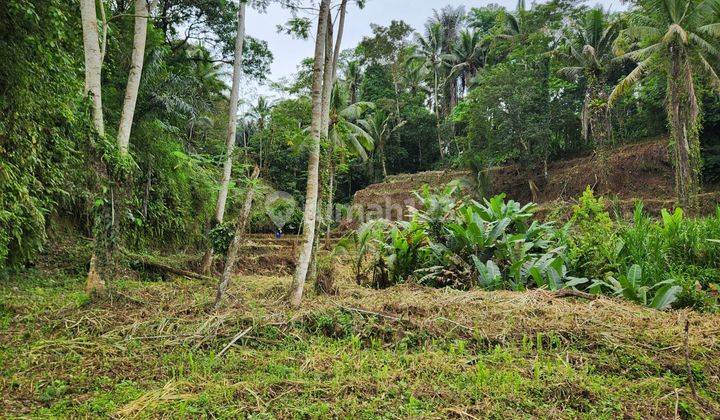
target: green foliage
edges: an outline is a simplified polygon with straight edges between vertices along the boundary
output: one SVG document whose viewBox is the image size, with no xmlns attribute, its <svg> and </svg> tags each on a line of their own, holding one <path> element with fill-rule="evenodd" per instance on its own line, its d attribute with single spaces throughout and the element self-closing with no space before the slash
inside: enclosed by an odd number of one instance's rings
<svg viewBox="0 0 720 420">
<path fill-rule="evenodd" d="M 617 279 L 609 275 L 605 281 L 595 281 L 591 288 L 597 288 L 604 287 L 611 290 L 615 294 L 628 300 L 659 310 L 669 309 L 673 303 L 677 300 L 678 294 L 682 291 L 681 287 L 674 284 L 676 280 L 672 279 L 657 282 L 649 286 L 647 281 L 643 281 L 642 267 L 634 263 L 628 270 L 626 274 L 622 275 Z M 654 293 L 654 297 L 650 301 L 650 293 Z"/>
<path fill-rule="evenodd" d="M 230 222 L 225 222 L 215 226 L 209 233 L 209 239 L 214 251 L 220 255 L 226 255 L 229 247 L 235 235 L 235 224 Z"/>
<path fill-rule="evenodd" d="M 20 265 L 33 258 L 45 243 L 48 216 L 59 211 L 73 218 L 81 219 L 90 204 L 87 188 L 92 182 L 84 169 L 92 158 L 91 145 L 95 138 L 90 122 L 89 105 L 82 97 L 83 81 L 76 77 L 76 70 L 83 63 L 79 27 L 73 24 L 78 7 L 73 2 L 58 0 L 43 2 L 12 0 L 0 9 L 0 58 L 6 64 L 0 67 L 0 269 L 7 265 Z"/>
<path fill-rule="evenodd" d="M 686 218 L 680 208 L 671 213 L 663 209 L 660 220 L 654 220 L 644 213 L 642 203 L 638 203 L 631 222 L 611 221 L 600 199 L 596 199 L 587 192 L 575 210 L 575 224 L 569 240 L 570 269 L 595 280 L 591 289 L 597 292 L 610 292 L 644 304 L 664 302 L 664 307 L 672 303 L 676 306 L 690 306 L 700 309 L 717 310 L 717 285 L 720 281 L 720 252 L 716 238 L 720 237 L 720 215 L 704 218 Z"/>
<path fill-rule="evenodd" d="M 500 195 L 481 202 L 459 199 L 457 185 L 450 185 L 439 191 L 432 191 L 427 187 L 416 194 L 421 204 L 409 221 L 368 223 L 342 241 L 340 245 L 346 249 L 353 243 L 355 275 L 359 283 L 380 287 L 411 281 L 438 287 L 523 290 L 531 288 L 554 290 L 569 288 L 614 295 L 660 310 L 690 305 L 699 309 L 714 310 L 718 308 L 718 287 L 720 276 L 720 213 L 713 218 L 687 219 L 679 209 L 672 214 L 664 210 L 662 221 L 655 221 L 643 214 L 642 205 L 638 203 L 632 224 L 611 220 L 602 198 L 596 198 L 588 188 L 575 207 L 571 221 L 561 228 L 534 220 L 535 204 L 521 205 Z"/>
<path fill-rule="evenodd" d="M 584 272 L 589 278 L 603 278 L 608 272 L 612 272 L 617 268 L 616 263 L 625 243 L 616 234 L 616 226 L 611 219 L 606 209 L 606 200 L 601 197 L 596 198 L 592 190 L 588 187 L 580 198 L 577 205 L 573 207 L 573 215 L 571 220 L 577 234 L 570 237 L 569 259 L 573 262 L 572 267 L 575 271 Z"/>
<path fill-rule="evenodd" d="M 550 224 L 543 224 L 531 220 L 535 206 L 531 204 L 523 206 L 513 201 L 505 202 L 503 194 L 481 203 L 475 201 L 461 202 L 455 196 L 458 187 L 451 185 L 436 194 L 426 189 L 417 194 L 422 206 L 414 211 L 412 219 L 381 226 L 383 234 L 376 227 L 372 235 L 363 232 L 365 243 L 359 251 L 358 266 L 370 255 L 375 284 L 396 284 L 412 279 L 425 284 L 466 289 L 477 286 L 489 289 L 506 288 L 520 290 L 530 287 L 544 287 L 556 290 L 565 287 L 575 287 L 588 281 L 568 276 L 565 260 L 564 234 Z"/>
<path fill-rule="evenodd" d="M 366 68 L 360 89 L 360 97 L 362 101 L 376 102 L 388 98 L 395 98 L 391 71 L 388 66 L 377 64 L 372 64 Z"/>
</svg>

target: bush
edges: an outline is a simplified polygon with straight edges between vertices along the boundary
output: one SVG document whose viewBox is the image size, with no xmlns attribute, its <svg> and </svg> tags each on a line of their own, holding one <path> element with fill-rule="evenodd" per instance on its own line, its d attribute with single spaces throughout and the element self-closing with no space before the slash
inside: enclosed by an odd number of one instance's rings
<svg viewBox="0 0 720 420">
<path fill-rule="evenodd" d="M 478 286 L 488 289 L 506 289 L 521 290 L 531 287 L 545 287 L 553 290 L 580 285 L 588 281 L 568 276 L 566 265 L 565 229 L 558 229 L 552 224 L 532 221 L 535 204 L 521 206 L 518 202 L 504 200 L 503 194 L 481 203 L 473 200 L 463 202 L 455 196 L 458 187 L 452 185 L 438 193 L 431 193 L 428 189 L 416 194 L 421 203 L 420 209 L 414 209 L 411 221 L 366 225 L 353 236 L 359 254 L 355 263 L 359 281 L 370 278 L 361 274 L 372 271 L 372 286 L 383 287 L 411 280 L 436 287 L 448 286 L 461 289 L 467 289 Z M 361 268 L 366 260 L 370 260 L 369 268 Z"/>
</svg>

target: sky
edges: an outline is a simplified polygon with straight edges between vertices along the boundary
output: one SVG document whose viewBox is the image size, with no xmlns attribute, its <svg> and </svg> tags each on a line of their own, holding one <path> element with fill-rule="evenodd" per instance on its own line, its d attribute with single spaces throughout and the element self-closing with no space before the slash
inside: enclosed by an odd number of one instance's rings
<svg viewBox="0 0 720 420">
<path fill-rule="evenodd" d="M 494 0 L 490 1 L 474 0 L 368 0 L 365 8 L 361 10 L 350 1 L 342 45 L 343 49 L 355 47 L 363 37 L 371 34 L 370 23 L 386 26 L 393 20 L 403 20 L 417 30 L 421 29 L 435 9 L 439 9 L 449 4 L 456 6 L 464 5 L 467 10 L 473 7 L 481 7 L 490 4 L 498 4 L 512 10 L 516 8 L 517 0 Z M 274 56 L 269 79 L 275 82 L 296 72 L 298 64 L 304 59 L 313 55 L 314 39 L 298 40 L 284 34 L 277 34 L 276 25 L 285 23 L 291 16 L 289 12 L 276 5 L 268 7 L 267 13 L 260 13 L 253 9 L 248 9 L 247 22 L 247 33 L 257 38 L 267 41 Z M 279 96 L 267 86 L 259 86 L 253 82 L 243 86 L 243 96 L 249 99 L 258 95 L 271 96 Z M 591 6 L 598 4 L 613 10 L 621 9 L 620 0 L 591 0 L 586 3 Z M 314 34 L 315 28 L 310 31 Z"/>
</svg>

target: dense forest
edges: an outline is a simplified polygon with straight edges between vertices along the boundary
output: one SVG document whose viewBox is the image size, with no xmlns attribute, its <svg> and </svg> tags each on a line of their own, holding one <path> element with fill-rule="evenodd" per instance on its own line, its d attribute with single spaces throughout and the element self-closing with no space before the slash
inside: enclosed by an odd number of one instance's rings
<svg viewBox="0 0 720 420">
<path fill-rule="evenodd" d="M 436 1 L 424 25 L 415 28 L 398 16 L 385 26 L 371 23 L 357 45 L 348 45 L 346 27 L 372 0 L 5 0 L 0 10 L 0 191 L 0 339 L 2 412 L 35 417 L 237 416 L 264 413 L 274 417 L 578 417 L 589 416 L 714 417 L 720 413 L 718 318 L 720 297 L 720 0 L 628 0 L 616 11 L 574 0 L 550 0 L 508 8 L 483 2 L 471 8 Z M 250 9 L 283 36 L 311 43 L 315 54 L 299 63 L 292 77 L 273 79 L 271 69 L 277 51 L 245 29 Z M 399 210 L 398 218 L 361 200 L 368 190 Z M 263 95 L 243 96 L 248 84 L 262 85 Z M 281 9 L 293 18 L 274 22 L 272 11 Z M 21 350 L 29 356 L 12 367 Z M 335 364 L 330 374 L 320 363 Z"/>
</svg>

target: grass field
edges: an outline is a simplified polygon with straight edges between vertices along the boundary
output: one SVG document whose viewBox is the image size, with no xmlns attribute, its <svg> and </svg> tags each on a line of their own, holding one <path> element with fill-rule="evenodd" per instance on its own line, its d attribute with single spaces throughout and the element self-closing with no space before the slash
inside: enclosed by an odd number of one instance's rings
<svg viewBox="0 0 720 420">
<path fill-rule="evenodd" d="M 115 284 L 112 297 L 93 302 L 83 291 L 83 278 L 31 271 L 0 284 L 0 410 L 6 417 L 191 417 L 224 418 L 243 416 L 255 418 L 478 418 L 551 417 L 555 418 L 680 417 L 716 417 L 720 415 L 720 316 L 687 312 L 663 313 L 607 299 L 590 301 L 557 297 L 547 292 L 462 292 L 405 285 L 382 291 L 368 290 L 341 280 L 339 296 L 309 296 L 300 312 L 285 307 L 283 297 L 289 277 L 238 277 L 230 290 L 228 302 L 217 314 L 205 312 L 213 297 L 213 285 L 182 279 L 160 283 L 124 280 Z M 684 320 L 690 321 L 686 359 Z M 698 396 L 691 391 L 687 367 L 691 372 Z"/>
</svg>

